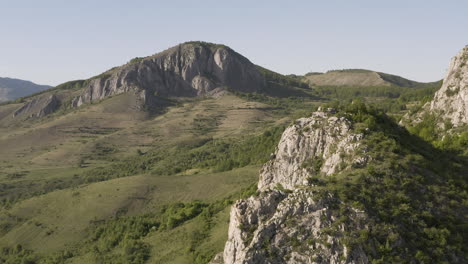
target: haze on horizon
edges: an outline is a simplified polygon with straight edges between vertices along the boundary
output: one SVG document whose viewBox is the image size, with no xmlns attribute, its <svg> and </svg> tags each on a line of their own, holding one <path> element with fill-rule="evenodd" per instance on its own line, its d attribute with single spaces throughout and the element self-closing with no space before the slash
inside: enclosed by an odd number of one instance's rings
<svg viewBox="0 0 468 264">
<path fill-rule="evenodd" d="M 352 1 L 296 1 L 286 6 L 284 1 L 247 1 L 223 2 L 211 0 L 195 3 L 191 1 L 98 1 L 85 0 L 77 2 L 53 0 L 36 1 L 18 0 L 0 0 L 2 14 L 0 18 L 0 32 L 2 39 L 0 46 L 0 77 L 9 77 L 30 80 L 37 83 L 55 85 L 71 80 L 88 78 L 139 56 L 148 56 L 185 41 L 196 40 L 225 44 L 248 58 L 254 63 L 284 74 L 303 74 L 334 69 L 363 68 L 394 74 L 417 81 L 435 81 L 443 78 L 450 58 L 468 43 L 468 18 L 466 14 L 468 2 L 455 0 L 449 1 L 391 1 L 386 2 L 365 0 Z"/>
</svg>

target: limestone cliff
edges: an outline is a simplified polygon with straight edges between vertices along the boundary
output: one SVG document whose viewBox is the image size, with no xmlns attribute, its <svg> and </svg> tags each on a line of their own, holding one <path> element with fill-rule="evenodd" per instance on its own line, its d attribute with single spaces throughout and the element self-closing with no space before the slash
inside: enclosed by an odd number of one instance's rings
<svg viewBox="0 0 468 264">
<path fill-rule="evenodd" d="M 273 159 L 262 167 L 258 188 L 261 192 L 258 196 L 238 201 L 231 209 L 229 233 L 223 256 L 225 264 L 258 263 L 368 263 L 368 259 L 360 247 L 348 248 L 341 239 L 344 231 L 364 229 L 367 217 L 365 213 L 348 206 L 342 205 L 348 216 L 352 219 L 350 223 L 344 224 L 334 209 L 343 202 L 330 195 L 322 195 L 306 187 L 314 184 L 313 177 L 319 174 L 328 175 L 347 168 L 353 164 L 363 165 L 367 158 L 362 154 L 357 154 L 363 134 L 352 133 L 350 121 L 343 117 L 337 117 L 327 112 L 315 112 L 311 117 L 299 119 L 284 132 Z M 333 234 L 328 232 L 332 226 L 337 227 Z"/>
<path fill-rule="evenodd" d="M 437 127 L 444 131 L 452 127 L 462 127 L 468 124 L 468 46 L 465 46 L 451 61 L 442 85 L 440 89 L 436 92 L 432 101 L 425 104 L 419 110 L 414 113 L 407 113 L 400 122 L 400 124 L 412 126 L 422 121 L 425 116 L 429 114 L 435 116 L 437 121 Z M 450 126 L 446 128 L 447 121 L 450 121 Z"/>
<path fill-rule="evenodd" d="M 466 165 L 455 164 L 451 155 L 428 155 L 428 153 L 440 153 L 433 146 L 408 132 L 383 113 L 359 103 L 354 103 L 336 110 L 330 109 L 313 113 L 310 117 L 298 119 L 284 131 L 276 151 L 261 169 L 257 194 L 246 199 L 237 201 L 231 208 L 228 236 L 222 259 L 219 254 L 212 263 L 239 264 L 266 263 L 270 264 L 289 263 L 339 264 L 357 263 L 466 263 L 466 255 L 461 238 L 465 235 L 460 223 L 466 222 L 466 194 L 461 178 L 466 173 Z"/>
<path fill-rule="evenodd" d="M 287 128 L 281 139 L 273 159 L 264 166 L 260 174 L 259 189 L 262 190 L 276 187 L 279 183 L 283 188 L 292 189 L 299 185 L 306 184 L 308 177 L 319 174 L 329 175 L 343 169 L 353 164 L 358 166 L 366 160 L 365 156 L 359 156 L 355 154 L 363 135 L 351 132 L 351 124 L 346 118 L 333 116 L 326 112 L 314 112 L 311 117 L 298 119 L 295 124 Z"/>
<path fill-rule="evenodd" d="M 226 87 L 239 91 L 250 92 L 259 91 L 265 87 L 265 80 L 254 65 L 247 59 L 226 46 L 199 42 L 188 42 L 177 46 L 155 55 L 144 58 L 136 58 L 127 64 L 109 71 L 91 80 L 81 95 L 72 100 L 72 106 L 77 106 L 114 95 L 131 91 L 136 91 L 144 94 L 144 104 L 151 104 L 151 98 L 156 95 L 163 96 L 201 96 L 208 95 L 217 88 Z"/>
<path fill-rule="evenodd" d="M 429 110 L 432 111 L 439 112 L 442 118 L 450 120 L 454 127 L 468 124 L 468 46 L 465 46 L 451 61 L 446 75 L 444 79 L 442 87 L 437 91 L 430 105 Z"/>
</svg>

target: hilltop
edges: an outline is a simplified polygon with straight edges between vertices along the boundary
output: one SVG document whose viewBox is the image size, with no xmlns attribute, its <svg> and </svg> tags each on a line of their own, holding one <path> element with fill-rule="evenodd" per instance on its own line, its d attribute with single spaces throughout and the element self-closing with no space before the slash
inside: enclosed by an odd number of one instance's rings
<svg viewBox="0 0 468 264">
<path fill-rule="evenodd" d="M 317 86 L 392 86 L 412 88 L 424 86 L 426 84 L 406 79 L 402 77 L 390 74 L 368 70 L 360 69 L 346 69 L 344 70 L 332 70 L 325 73 L 313 73 L 305 74 L 304 78 L 310 85 Z"/>
</svg>

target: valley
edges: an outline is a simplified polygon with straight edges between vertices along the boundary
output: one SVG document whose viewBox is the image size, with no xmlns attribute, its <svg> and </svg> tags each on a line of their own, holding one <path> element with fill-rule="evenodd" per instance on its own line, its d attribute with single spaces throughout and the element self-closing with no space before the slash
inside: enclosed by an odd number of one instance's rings
<svg viewBox="0 0 468 264">
<path fill-rule="evenodd" d="M 279 74 L 256 65 L 227 46 L 203 42 L 187 42 L 151 56 L 136 59 L 89 79 L 68 82 L 51 89 L 0 105 L 0 263 L 395 263 L 408 263 L 417 258 L 422 264 L 434 259 L 442 263 L 463 263 L 466 259 L 466 205 L 467 131 L 463 120 L 448 127 L 443 113 L 435 112 L 432 120 L 423 118 L 437 91 L 447 88 L 447 80 L 429 83 L 414 82 L 398 76 L 362 70 L 347 70 L 301 76 Z M 452 83 L 460 88 L 449 97 L 463 97 L 466 91 L 465 82 Z M 460 63 L 456 70 L 466 79 L 466 64 Z M 466 117 L 466 103 L 454 111 Z M 318 223 L 313 228 L 304 223 Z"/>
</svg>

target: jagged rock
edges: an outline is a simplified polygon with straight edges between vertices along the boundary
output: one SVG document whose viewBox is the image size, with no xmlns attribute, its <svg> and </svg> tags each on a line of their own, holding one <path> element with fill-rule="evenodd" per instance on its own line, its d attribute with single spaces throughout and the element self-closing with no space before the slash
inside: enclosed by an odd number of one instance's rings
<svg viewBox="0 0 468 264">
<path fill-rule="evenodd" d="M 365 213 L 348 207 L 346 217 L 350 220 L 345 224 L 337 224 L 339 217 L 333 208 L 340 201 L 331 197 L 319 198 L 312 191 L 298 189 L 289 194 L 278 191 L 263 193 L 258 197 L 252 197 L 247 200 L 238 202 L 232 207 L 228 238 L 224 252 L 224 263 L 228 264 L 261 263 L 355 263 L 368 263 L 368 259 L 362 249 L 358 247 L 350 249 L 340 240 L 344 232 L 351 230 L 364 230 L 367 219 Z M 333 230 L 333 235 L 329 234 L 328 230 Z"/>
<path fill-rule="evenodd" d="M 32 100 L 26 103 L 12 114 L 14 117 L 23 116 L 27 118 L 32 118 L 36 117 L 39 118 L 51 113 L 55 111 L 60 105 L 59 101 L 55 95 L 45 95 L 41 96 L 35 97 Z"/>
<path fill-rule="evenodd" d="M 439 128 L 448 129 L 445 126 L 445 121 L 450 121 L 452 127 L 460 127 L 468 124 L 468 46 L 465 46 L 451 61 L 442 85 L 440 89 L 436 92 L 432 101 L 427 103 L 417 112 L 413 114 L 407 113 L 400 122 L 400 125 L 413 125 L 421 122 L 426 114 L 434 114 L 437 119 L 437 125 Z"/>
<path fill-rule="evenodd" d="M 449 68 L 445 77 L 441 88 L 436 93 L 430 105 L 430 111 L 435 111 L 440 112 L 443 119 L 449 119 L 455 127 L 468 124 L 468 46 L 466 46 L 451 60 Z"/>
<path fill-rule="evenodd" d="M 311 117 L 298 119 L 294 124 L 286 129 L 281 138 L 276 152 L 273 159 L 264 165 L 260 173 L 260 178 L 258 186 L 260 190 L 270 188 L 274 188 L 279 184 L 283 187 L 289 189 L 293 189 L 298 185 L 306 185 L 309 177 L 314 175 L 321 174 L 329 175 L 337 172 L 352 164 L 353 159 L 357 163 L 362 163 L 366 161 L 366 157 L 360 157 L 355 155 L 355 150 L 359 147 L 363 134 L 351 132 L 351 124 L 346 118 L 333 116 L 330 112 L 314 112 Z"/>
<path fill-rule="evenodd" d="M 89 102 L 102 99 L 110 96 L 131 91 L 137 91 L 142 90 L 146 91 L 146 99 L 156 95 L 165 96 L 205 96 L 217 88 L 226 87 L 245 92 L 255 92 L 264 88 L 266 84 L 264 77 L 259 72 L 254 64 L 244 57 L 225 46 L 205 43 L 190 42 L 182 44 L 158 54 L 131 62 L 125 65 L 107 72 L 90 81 L 82 94 L 72 100 L 72 106 L 76 107 Z"/>
<path fill-rule="evenodd" d="M 366 231 L 367 215 L 363 212 L 346 205 L 329 194 L 319 192 L 306 186 L 310 176 L 320 174 L 324 176 L 331 174 L 355 164 L 362 166 L 367 162 L 368 157 L 362 154 L 357 154 L 364 134 L 353 133 L 351 122 L 345 118 L 335 116 L 330 112 L 314 112 L 310 118 L 301 118 L 284 131 L 276 152 L 271 159 L 261 170 L 258 187 L 260 192 L 258 196 L 239 201 L 231 207 L 229 232 L 223 255 L 223 259 L 225 264 L 266 263 L 338 263 L 342 264 L 361 263 L 370 263 L 362 248 L 358 247 L 349 248 L 342 238 L 347 231 Z"/>
</svg>

